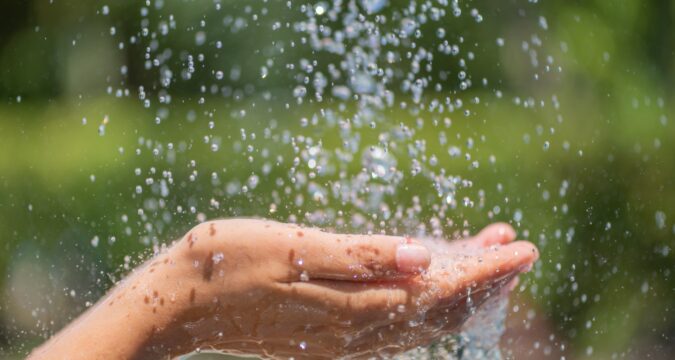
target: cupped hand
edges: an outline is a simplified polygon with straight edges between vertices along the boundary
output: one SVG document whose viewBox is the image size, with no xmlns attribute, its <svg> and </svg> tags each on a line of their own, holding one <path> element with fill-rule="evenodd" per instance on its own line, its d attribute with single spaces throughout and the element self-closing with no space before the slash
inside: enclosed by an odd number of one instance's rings
<svg viewBox="0 0 675 360">
<path fill-rule="evenodd" d="M 199 349 L 258 355 L 275 358 L 362 358 L 391 355 L 435 340 L 458 329 L 478 306 L 531 266 L 538 256 L 536 248 L 528 242 L 512 242 L 516 234 L 510 226 L 503 224 L 491 225 L 473 238 L 449 242 L 441 240 L 415 240 L 403 237 L 376 235 L 345 235 L 264 220 L 234 219 L 214 221 L 200 224 L 169 250 L 156 258 L 143 271 L 151 281 L 140 281 L 136 290 L 147 308 L 161 319 L 139 351 L 138 358 L 183 354 Z"/>
</svg>

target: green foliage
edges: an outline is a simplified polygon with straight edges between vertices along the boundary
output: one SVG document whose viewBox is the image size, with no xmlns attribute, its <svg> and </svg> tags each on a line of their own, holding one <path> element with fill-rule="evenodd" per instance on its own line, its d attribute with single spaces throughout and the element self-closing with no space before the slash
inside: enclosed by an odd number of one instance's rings
<svg viewBox="0 0 675 360">
<path fill-rule="evenodd" d="M 458 208 L 450 219 L 466 219 L 469 224 L 446 224 L 448 235 L 466 228 L 473 231 L 493 221 L 511 221 L 522 236 L 537 243 L 543 255 L 528 279 L 525 295 L 543 314 L 573 356 L 583 356 L 590 345 L 599 359 L 629 351 L 666 355 L 675 333 L 675 250 L 675 160 L 675 132 L 673 128 L 674 38 L 669 28 L 675 9 L 669 2 L 612 1 L 585 2 L 475 2 L 477 7 L 486 10 L 484 25 L 469 28 L 467 22 L 444 23 L 447 33 L 459 33 L 478 45 L 475 71 L 491 81 L 488 87 L 472 90 L 482 98 L 489 98 L 497 87 L 505 92 L 504 98 L 477 106 L 473 118 L 454 117 L 448 132 L 456 142 L 484 138 L 475 155 L 482 165 L 469 173 L 467 162 L 450 159 L 438 141 L 427 144 L 427 154 L 437 154 L 448 171 L 467 175 L 475 184 L 473 191 L 485 190 L 488 208 Z M 133 1 L 114 2 L 107 17 L 99 13 L 105 2 L 28 1 L 4 6 L 17 17 L 0 28 L 0 176 L 0 342 L 7 353 L 24 353 L 43 336 L 83 310 L 86 301 L 94 301 L 126 270 L 122 264 L 137 264 L 151 245 L 172 240 L 196 222 L 194 214 L 170 214 L 172 227 L 155 221 L 151 238 L 140 220 L 121 221 L 118 214 L 136 214 L 144 205 L 133 189 L 143 179 L 132 174 L 135 168 L 148 169 L 155 161 L 147 141 L 176 142 L 202 136 L 204 123 L 185 121 L 187 112 L 204 110 L 192 104 L 198 87 L 212 81 L 206 76 L 176 85 L 170 126 L 154 126 L 151 113 L 136 100 L 105 95 L 106 87 L 122 85 L 134 92 L 157 75 L 145 70 L 140 46 L 129 46 L 122 54 L 114 49 L 137 33 L 141 18 Z M 205 53 L 206 67 L 217 69 L 242 68 L 241 84 L 260 84 L 259 65 L 266 55 L 252 51 L 250 43 L 271 41 L 269 33 L 261 30 L 252 38 L 242 38 L 220 26 L 228 11 L 207 13 L 208 39 L 224 39 L 223 50 L 195 44 L 195 25 L 203 17 L 206 1 L 165 1 L 165 8 L 151 14 L 161 20 L 174 13 L 182 29 L 161 40 L 162 46 Z M 204 210 L 207 217 L 265 216 L 283 220 L 294 214 L 321 209 L 325 204 L 310 201 L 269 212 L 275 178 L 285 175 L 274 169 L 251 194 L 207 193 L 211 180 L 206 174 L 196 180 L 206 190 L 195 195 L 177 186 L 167 201 L 171 206 L 213 196 L 227 199 L 224 207 Z M 224 139 L 220 156 L 210 156 L 208 145 L 192 142 L 181 160 L 198 159 L 202 174 L 223 173 L 229 180 L 247 181 L 251 164 L 228 142 L 244 125 L 232 112 L 241 102 L 214 97 L 207 100 L 220 120 L 214 134 Z M 562 70 L 556 82 L 532 79 L 531 69 L 518 46 L 493 47 L 497 37 L 513 40 L 534 30 L 543 38 L 543 52 L 550 53 Z M 329 148 L 339 145 L 331 129 L 300 128 L 294 111 L 284 110 L 282 98 L 272 115 L 260 109 L 245 126 L 261 134 L 270 116 L 294 134 L 323 139 Z M 526 108 L 511 101 L 515 95 L 555 92 L 562 108 Z M 437 197 L 425 179 L 410 177 L 405 180 L 410 192 L 392 195 L 398 204 L 410 204 L 412 196 Z M 47 276 L 30 280 L 32 288 L 22 295 L 14 293 L 16 273 L 28 264 Z M 417 137 L 437 140 L 438 128 L 427 118 Z M 393 110 L 387 114 L 393 123 L 415 124 L 404 110 Z M 222 2 L 223 8 L 235 14 L 247 5 L 235 0 Z M 260 140 L 273 153 L 291 157 L 290 149 Z M 549 31 L 535 30 L 529 19 L 545 16 Z M 268 4 L 280 17 L 290 16 L 283 1 Z M 295 80 L 282 74 L 264 86 L 279 87 Z M 107 114 L 110 121 L 104 137 L 97 134 L 98 126 Z M 186 178 L 192 169 L 176 165 L 175 178 Z M 281 55 L 277 62 L 311 55 L 298 53 Z M 401 169 L 408 172 L 407 153 L 399 151 Z M 365 140 L 377 139 L 377 131 L 362 131 Z M 421 215 L 426 221 L 435 215 L 433 209 L 424 209 Z M 308 113 L 319 111 L 319 106 L 311 103 L 302 109 Z M 281 194 L 281 202 L 292 204 L 295 198 Z M 137 142 L 142 134 L 152 134 L 143 145 Z M 523 212 L 523 221 L 513 221 L 517 210 Z M 121 75 L 120 66 L 128 65 L 128 76 Z M 100 238 L 98 247 L 90 245 L 94 236 Z M 665 226 L 659 225 L 659 214 L 665 215 Z M 431 46 L 435 40 L 423 38 L 422 43 Z M 319 61 L 335 60 L 322 55 Z M 358 163 L 350 171 L 359 172 Z M 118 35 L 110 36 L 112 26 Z"/>
</svg>

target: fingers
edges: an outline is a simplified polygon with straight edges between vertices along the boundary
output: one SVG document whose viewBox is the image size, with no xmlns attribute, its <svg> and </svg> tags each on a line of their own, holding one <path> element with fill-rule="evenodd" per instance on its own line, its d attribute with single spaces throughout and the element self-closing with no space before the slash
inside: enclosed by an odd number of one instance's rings
<svg viewBox="0 0 675 360">
<path fill-rule="evenodd" d="M 503 223 L 494 223 L 486 227 L 473 237 L 445 242 L 445 249 L 449 246 L 456 249 L 474 250 L 495 245 L 501 245 L 511 243 L 516 237 L 516 232 L 509 224 Z M 441 248 L 443 247 L 441 243 Z"/>
<path fill-rule="evenodd" d="M 478 241 L 482 246 L 486 246 L 506 244 L 512 242 L 516 237 L 516 233 L 514 229 L 509 224 L 503 223 L 496 223 L 490 225 L 486 227 L 475 237 L 475 241 Z"/>
<path fill-rule="evenodd" d="M 201 224 L 187 235 L 183 247 L 193 251 L 202 248 L 208 250 L 214 247 L 226 248 L 229 253 L 238 252 L 247 258 L 265 262 L 267 268 L 275 272 L 274 277 L 281 281 L 297 281 L 303 278 L 360 281 L 399 280 L 421 273 L 428 268 L 431 256 L 429 250 L 419 242 L 408 238 L 395 236 L 334 234 L 311 228 L 305 228 L 295 225 L 255 219 L 232 219 Z M 201 239 L 213 240 L 206 243 Z"/>
<path fill-rule="evenodd" d="M 393 282 L 383 283 L 371 282 L 367 283 L 346 281 L 316 280 L 310 280 L 305 282 L 277 283 L 279 290 L 283 292 L 286 297 L 304 306 L 313 306 L 334 312 L 338 318 L 343 318 L 353 325 L 357 322 L 371 326 L 383 322 L 391 322 L 389 313 L 408 309 L 404 306 L 414 299 L 415 286 L 409 282 Z"/>
<path fill-rule="evenodd" d="M 467 261 L 464 273 L 460 276 L 461 280 L 458 282 L 466 286 L 485 288 L 500 280 L 529 270 L 534 262 L 538 259 L 539 253 L 534 245 L 525 241 L 517 241 L 506 245 L 492 249 L 487 250 L 482 254 L 473 259 Z"/>
<path fill-rule="evenodd" d="M 427 248 L 418 243 L 411 243 L 407 244 L 399 244 L 397 247 L 395 256 L 397 269 L 399 272 L 411 274 L 419 273 L 428 268 L 431 256 Z"/>
<path fill-rule="evenodd" d="M 480 251 L 447 258 L 444 262 L 432 264 L 428 281 L 434 285 L 435 292 L 433 297 L 437 305 L 444 306 L 477 291 L 486 290 L 495 290 L 504 286 L 506 281 L 521 273 L 529 270 L 533 263 L 538 257 L 538 251 L 530 242 L 518 241 L 506 245 L 483 248 Z"/>
<path fill-rule="evenodd" d="M 309 278 L 362 281 L 401 279 L 421 272 L 428 268 L 431 256 L 429 250 L 418 242 L 401 237 L 378 235 L 350 235 L 326 233 L 315 229 L 298 229 L 295 234 L 295 239 L 289 242 L 290 246 L 295 247 L 292 264 L 295 269 L 306 273 Z"/>
</svg>

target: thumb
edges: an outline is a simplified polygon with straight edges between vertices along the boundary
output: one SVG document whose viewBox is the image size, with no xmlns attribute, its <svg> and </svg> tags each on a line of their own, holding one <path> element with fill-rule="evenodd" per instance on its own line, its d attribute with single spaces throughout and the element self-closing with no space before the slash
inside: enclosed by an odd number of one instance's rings
<svg viewBox="0 0 675 360">
<path fill-rule="evenodd" d="M 428 268 L 431 256 L 429 250 L 418 242 L 405 237 L 378 235 L 349 235 L 328 233 L 313 229 L 306 229 L 303 236 L 298 238 L 299 251 L 298 256 L 302 257 L 301 261 L 296 261 L 292 263 L 295 269 L 301 272 L 305 271 L 310 278 L 359 281 L 378 280 L 393 280 L 413 276 Z"/>
</svg>

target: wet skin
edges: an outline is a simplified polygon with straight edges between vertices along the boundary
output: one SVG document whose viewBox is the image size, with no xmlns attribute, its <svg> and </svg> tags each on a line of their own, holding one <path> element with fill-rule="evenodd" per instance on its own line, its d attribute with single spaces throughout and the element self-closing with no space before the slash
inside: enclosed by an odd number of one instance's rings
<svg viewBox="0 0 675 360">
<path fill-rule="evenodd" d="M 472 238 L 452 242 L 379 235 L 345 235 L 264 220 L 232 219 L 201 223 L 173 245 L 130 274 L 93 307 L 31 354 L 28 359 L 144 359 L 167 358 L 201 349 L 215 349 L 231 353 L 252 354 L 275 358 L 317 359 L 386 357 L 417 346 L 427 344 L 459 329 L 473 311 L 489 297 L 497 296 L 514 283 L 518 274 L 528 270 L 538 257 L 537 249 L 528 242 L 514 241 L 515 231 L 506 224 L 493 224 Z"/>
</svg>

